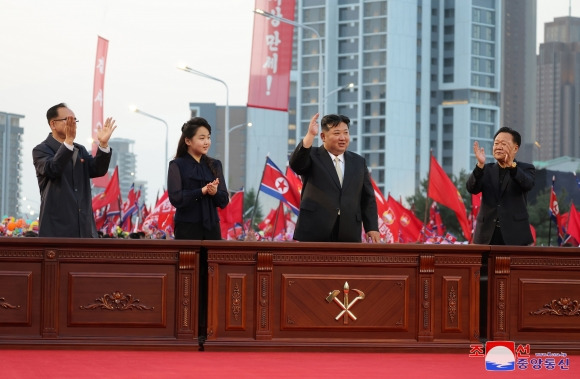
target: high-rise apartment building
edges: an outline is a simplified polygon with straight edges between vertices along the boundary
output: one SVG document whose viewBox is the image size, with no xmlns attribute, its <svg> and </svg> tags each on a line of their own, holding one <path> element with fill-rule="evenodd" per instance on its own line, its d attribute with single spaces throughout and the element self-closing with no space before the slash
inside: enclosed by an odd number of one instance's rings
<svg viewBox="0 0 580 379">
<path fill-rule="evenodd" d="M 501 90 L 501 126 L 508 126 L 520 132 L 523 141 L 518 153 L 518 159 L 528 162 L 534 161 L 534 152 L 538 150 L 535 145 L 536 138 L 535 134 L 536 70 L 536 25 L 537 21 L 536 12 L 537 4 L 536 0 L 509 0 L 503 1 L 502 10 L 502 46 L 501 57 L 502 67 Z"/>
<path fill-rule="evenodd" d="M 19 197 L 21 193 L 20 189 L 21 159 L 22 137 L 24 130 L 20 125 L 20 120 L 25 116 L 4 112 L 0 112 L 0 215 L 4 215 L 17 217 L 24 216 L 19 213 L 20 201 Z"/>
<path fill-rule="evenodd" d="M 470 171 L 475 164 L 472 146 L 475 139 L 490 153 L 494 134 L 500 123 L 500 98 L 502 14 L 502 0 L 381 0 L 373 1 L 351 0 L 302 0 L 298 4 L 297 21 L 318 31 L 323 44 L 325 113 L 342 113 L 352 118 L 350 149 L 366 157 L 373 178 L 385 193 L 390 193 L 395 197 L 412 195 L 423 179 L 427 178 L 430 152 L 434 154 L 446 172 L 457 175 L 463 170 Z M 298 33 L 297 124 L 297 141 L 303 136 L 310 117 L 318 111 L 318 37 L 306 28 L 299 28 Z M 355 84 L 354 91 L 333 91 L 351 82 Z"/>
<path fill-rule="evenodd" d="M 580 157 L 580 18 L 570 17 L 560 17 L 549 23 L 545 24 L 544 41 L 540 46 L 539 54 L 537 58 L 537 81 L 536 134 L 539 145 L 539 160 L 548 160 L 563 156 Z"/>
<path fill-rule="evenodd" d="M 119 180 L 119 184 L 123 201 L 126 200 L 129 191 L 132 184 L 135 184 L 135 190 L 138 190 L 140 186 L 143 187 L 143 184 L 135 183 L 136 175 L 136 156 L 133 149 L 134 140 L 122 138 L 113 138 L 109 140 L 109 144 L 113 150 L 113 152 L 109 166 L 109 174 L 113 173 L 116 166 L 118 166 Z M 146 188 L 141 188 L 142 194 L 141 200 L 146 198 Z"/>
</svg>

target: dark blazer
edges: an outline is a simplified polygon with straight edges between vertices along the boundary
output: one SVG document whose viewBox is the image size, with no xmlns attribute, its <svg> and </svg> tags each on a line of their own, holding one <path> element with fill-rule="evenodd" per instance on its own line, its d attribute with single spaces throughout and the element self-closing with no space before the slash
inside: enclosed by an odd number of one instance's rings
<svg viewBox="0 0 580 379">
<path fill-rule="evenodd" d="M 533 188 L 535 179 L 535 166 L 522 162 L 517 162 L 517 167 L 513 169 L 507 169 L 501 188 L 499 183 L 500 167 L 497 163 L 485 164 L 483 170 L 476 166 L 466 182 L 466 188 L 472 194 L 482 193 L 482 202 L 477 218 L 473 242 L 477 244 L 489 244 L 498 219 L 502 236 L 506 245 L 528 245 L 533 243 L 533 238 L 531 233 L 527 208 L 527 192 Z"/>
<path fill-rule="evenodd" d="M 98 237 L 92 207 L 92 199 L 90 178 L 103 176 L 107 172 L 111 158 L 112 152 L 106 153 L 98 149 L 95 157 L 91 156 L 84 146 L 74 143 L 74 150 L 72 151 L 55 139 L 50 133 L 46 140 L 35 147 L 32 152 L 41 198 L 41 204 L 39 220 L 39 237 Z"/>
<path fill-rule="evenodd" d="M 340 218 L 338 242 L 361 242 L 362 224 L 366 231 L 378 231 L 378 219 L 376 202 L 365 159 L 358 154 L 348 151 L 344 152 L 344 159 L 345 171 L 341 188 L 336 170 L 327 150 L 323 147 L 304 148 L 301 142 L 294 151 L 289 162 L 291 168 L 298 174 L 302 176 L 303 184 L 301 195 L 300 211 L 294 233 L 294 239 L 300 241 L 310 241 L 327 242 L 331 241 L 332 231 L 340 210 Z"/>
</svg>

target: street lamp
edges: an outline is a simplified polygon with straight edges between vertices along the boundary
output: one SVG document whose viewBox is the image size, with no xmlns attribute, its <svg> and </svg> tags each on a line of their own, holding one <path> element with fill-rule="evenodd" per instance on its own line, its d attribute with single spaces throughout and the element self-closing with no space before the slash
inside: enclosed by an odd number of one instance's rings
<svg viewBox="0 0 580 379">
<path fill-rule="evenodd" d="M 324 116 L 324 111 L 323 106 L 324 99 L 323 95 L 324 91 L 323 63 L 322 39 L 318 31 L 311 27 L 301 23 L 281 17 L 261 9 L 255 9 L 254 13 L 292 25 L 298 27 L 306 29 L 312 31 L 316 36 L 318 40 L 319 44 L 319 101 L 318 99 L 319 111 L 320 117 Z"/>
<path fill-rule="evenodd" d="M 130 106 L 131 111 L 162 122 L 165 126 L 166 130 L 165 137 L 165 162 L 163 166 L 164 166 L 165 178 L 165 185 L 167 185 L 167 174 L 168 170 L 167 166 L 168 162 L 168 125 L 166 121 L 160 118 L 145 112 L 139 109 L 134 105 Z"/>
<path fill-rule="evenodd" d="M 226 138 L 226 141 L 225 148 L 228 152 L 229 150 L 229 134 L 233 131 L 244 126 L 247 126 L 248 128 L 252 126 L 252 123 L 250 122 L 246 122 L 248 123 L 244 123 L 236 125 L 228 129 L 226 135 L 228 135 L 228 138 Z M 226 180 L 227 182 L 227 179 Z"/>
<path fill-rule="evenodd" d="M 246 122 L 248 123 L 244 123 L 237 125 L 234 126 L 229 129 L 229 132 L 232 132 L 234 130 L 244 126 L 251 127 L 253 124 L 250 122 Z"/>
<path fill-rule="evenodd" d="M 225 87 L 226 91 L 226 106 L 225 110 L 224 145 L 225 150 L 224 155 L 224 176 L 227 184 L 229 177 L 229 116 L 229 90 L 228 86 L 225 81 L 194 69 L 180 62 L 177 67 L 177 68 L 186 72 L 193 74 L 222 83 Z"/>
<path fill-rule="evenodd" d="M 348 84 L 335 89 L 326 94 L 325 98 L 324 109 L 325 114 L 328 114 L 328 112 L 326 108 L 326 98 L 327 98 L 333 94 L 341 91 L 345 89 L 351 89 L 355 87 L 355 84 L 351 82 L 351 83 Z"/>
</svg>

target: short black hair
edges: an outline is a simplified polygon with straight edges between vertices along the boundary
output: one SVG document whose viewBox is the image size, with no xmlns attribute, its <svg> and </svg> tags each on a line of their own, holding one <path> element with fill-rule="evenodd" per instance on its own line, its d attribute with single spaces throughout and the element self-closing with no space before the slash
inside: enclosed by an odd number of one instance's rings
<svg viewBox="0 0 580 379">
<path fill-rule="evenodd" d="M 513 142 L 519 147 L 521 146 L 521 135 L 515 130 L 511 128 L 503 126 L 495 134 L 493 140 L 494 138 L 494 141 L 498 134 L 503 133 L 508 133 L 512 135 Z"/>
<path fill-rule="evenodd" d="M 321 121 L 321 126 L 323 131 L 328 131 L 332 127 L 334 127 L 338 125 L 343 122 L 346 124 L 349 129 L 350 125 L 350 121 L 349 117 L 342 115 L 333 114 L 329 114 L 324 116 Z"/>
<path fill-rule="evenodd" d="M 68 106 L 63 102 L 64 103 L 60 103 L 49 108 L 46 114 L 48 124 L 49 123 L 50 125 L 50 121 L 55 118 L 58 117 L 58 109 L 61 108 L 68 108 Z"/>
</svg>

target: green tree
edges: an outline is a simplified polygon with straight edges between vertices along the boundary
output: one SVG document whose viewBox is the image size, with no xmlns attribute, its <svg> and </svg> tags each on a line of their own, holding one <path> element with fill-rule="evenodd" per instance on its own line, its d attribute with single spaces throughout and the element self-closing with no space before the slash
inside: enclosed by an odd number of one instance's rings
<svg viewBox="0 0 580 379">
<path fill-rule="evenodd" d="M 420 187 L 416 190 L 414 195 L 406 198 L 406 200 L 417 217 L 425 223 L 428 222 L 429 212 L 429 206 L 434 202 L 426 197 L 428 186 L 428 179 L 424 179 L 421 183 Z M 442 221 L 445 226 L 447 231 L 457 237 L 458 241 L 465 241 L 462 231 L 454 211 L 438 203 Z M 451 174 L 450 179 L 458 190 L 464 202 L 467 213 L 469 213 L 471 208 L 471 196 L 466 189 L 466 182 L 469 175 L 463 169 L 457 178 Z"/>
<path fill-rule="evenodd" d="M 263 218 L 263 215 L 260 202 L 256 195 L 256 192 L 253 188 L 246 192 L 244 198 L 243 217 L 244 221 L 249 219 L 253 216 L 254 217 L 253 221 L 252 226 L 255 231 L 259 229 L 257 225 Z"/>
</svg>

